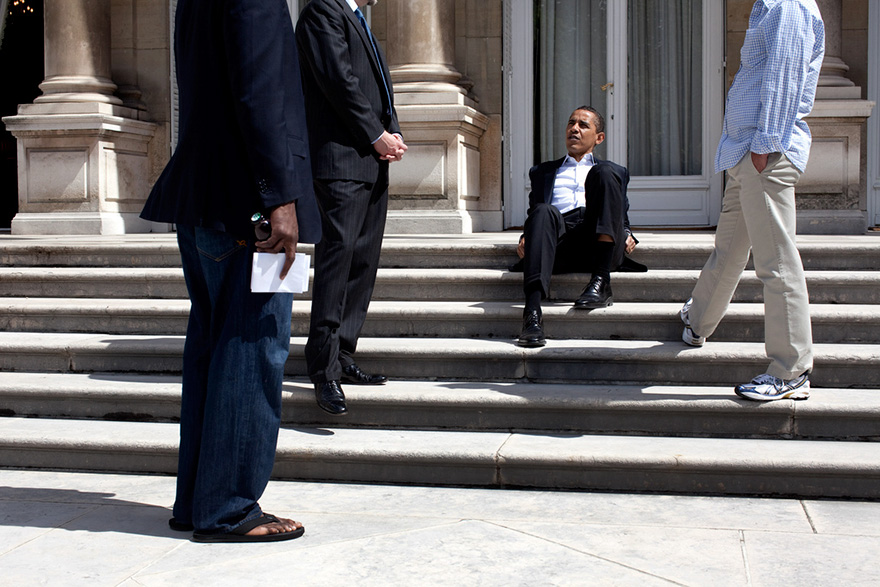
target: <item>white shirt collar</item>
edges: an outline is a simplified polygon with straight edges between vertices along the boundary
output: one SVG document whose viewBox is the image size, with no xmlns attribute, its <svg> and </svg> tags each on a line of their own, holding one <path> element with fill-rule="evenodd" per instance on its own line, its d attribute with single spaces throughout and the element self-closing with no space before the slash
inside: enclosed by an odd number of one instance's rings
<svg viewBox="0 0 880 587">
<path fill-rule="evenodd" d="M 359 8 L 355 0 L 346 0 L 347 3 L 353 11 L 355 11 Z"/>
<path fill-rule="evenodd" d="M 576 160 L 567 153 L 563 161 L 563 165 L 595 165 L 595 159 L 593 153 L 588 153 L 579 161 Z"/>
</svg>

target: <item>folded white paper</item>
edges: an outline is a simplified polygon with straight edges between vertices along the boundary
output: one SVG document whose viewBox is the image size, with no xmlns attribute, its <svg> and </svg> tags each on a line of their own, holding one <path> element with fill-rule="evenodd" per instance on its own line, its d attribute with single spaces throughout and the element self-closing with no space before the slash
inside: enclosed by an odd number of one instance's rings
<svg viewBox="0 0 880 587">
<path fill-rule="evenodd" d="M 251 291 L 269 293 L 279 292 L 294 293 L 302 293 L 308 291 L 309 279 L 310 256 L 302 253 L 297 253 L 293 264 L 284 281 L 280 280 L 280 274 L 285 258 L 283 253 L 274 254 L 270 253 L 254 253 L 252 266 Z"/>
</svg>

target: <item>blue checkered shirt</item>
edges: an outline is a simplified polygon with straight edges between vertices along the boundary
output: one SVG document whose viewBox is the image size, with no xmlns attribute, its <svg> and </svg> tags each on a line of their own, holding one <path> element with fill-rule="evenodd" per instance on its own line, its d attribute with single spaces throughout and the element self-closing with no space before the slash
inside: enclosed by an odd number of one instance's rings
<svg viewBox="0 0 880 587">
<path fill-rule="evenodd" d="M 759 0 L 754 3 L 741 53 L 741 65 L 728 94 L 723 130 L 715 161 L 716 173 L 733 167 L 750 151 L 759 154 L 782 152 L 802 173 L 806 168 L 811 142 L 810 130 L 804 119 L 812 109 L 824 51 L 825 38 L 822 18 L 814 0 Z"/>
</svg>

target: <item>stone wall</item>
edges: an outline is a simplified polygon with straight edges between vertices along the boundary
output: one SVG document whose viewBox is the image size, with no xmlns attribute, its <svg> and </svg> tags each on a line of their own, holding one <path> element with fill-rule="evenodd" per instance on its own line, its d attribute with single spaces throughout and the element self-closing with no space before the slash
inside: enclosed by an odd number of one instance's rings
<svg viewBox="0 0 880 587">
<path fill-rule="evenodd" d="M 873 105 L 866 101 L 868 46 L 868 0 L 817 0 L 826 24 L 826 53 L 813 112 L 807 119 L 813 135 L 810 161 L 797 189 L 798 231 L 805 233 L 831 233 L 847 234 L 863 232 L 867 223 L 867 206 L 865 121 Z M 727 0 L 727 85 L 731 83 L 739 67 L 741 49 L 753 0 Z"/>
<path fill-rule="evenodd" d="M 149 146 L 150 168 L 150 187 L 155 181 L 170 157 L 171 122 L 171 46 L 168 0 L 111 0 L 111 69 L 114 82 L 119 86 L 117 93 L 125 106 L 138 110 L 140 118 L 157 124 L 157 130 Z"/>
</svg>

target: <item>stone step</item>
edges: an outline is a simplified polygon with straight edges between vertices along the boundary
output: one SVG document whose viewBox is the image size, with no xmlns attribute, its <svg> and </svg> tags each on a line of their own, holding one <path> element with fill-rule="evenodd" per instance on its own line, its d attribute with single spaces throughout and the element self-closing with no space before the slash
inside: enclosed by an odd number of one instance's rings
<svg viewBox="0 0 880 587">
<path fill-rule="evenodd" d="M 367 371 L 382 372 L 395 379 L 450 379 L 492 381 L 513 381 L 642 384 L 724 385 L 747 381 L 765 370 L 767 363 L 762 343 L 709 341 L 703 348 L 690 348 L 676 341 L 624 340 L 549 340 L 547 346 L 539 349 L 522 349 L 509 340 L 414 338 L 362 338 L 358 348 L 358 362 Z M 182 360 L 183 336 L 118 335 L 77 333 L 34 333 L 0 332 L 0 371 L 179 373 Z M 814 384 L 820 387 L 880 388 L 880 345 L 862 344 L 820 344 L 814 345 Z M 301 376 L 306 374 L 303 337 L 293 337 L 285 371 L 288 375 Z"/>
<path fill-rule="evenodd" d="M 11 267 L 180 267 L 181 262 L 175 234 L 130 234 L 117 236 L 75 235 L 55 236 L 13 236 L 7 235 L 0 237 L 0 266 Z"/>
<path fill-rule="evenodd" d="M 283 428 L 279 436 L 274 476 L 281 479 L 559 489 L 704 493 L 727 495 L 778 495 L 804 497 L 880 498 L 880 443 L 838 441 L 694 438 L 537 433 L 327 428 Z M 0 466 L 172 474 L 176 471 L 177 424 L 20 418 L 0 419 Z"/>
<path fill-rule="evenodd" d="M 178 268 L 154 268 L 30 267 L 24 268 L 0 267 L 0 297 L 53 297 L 179 299 L 188 298 L 182 270 Z M 499 269 L 412 269 L 379 269 L 373 300 L 480 301 L 522 300 L 522 275 Z M 685 300 L 689 297 L 699 275 L 699 270 L 670 270 L 658 269 L 643 273 L 616 273 L 611 277 L 615 301 L 659 302 Z M 807 280 L 811 303 L 866 304 L 880 304 L 880 271 L 807 271 Z M 550 299 L 571 301 L 577 298 L 589 279 L 589 274 L 564 274 L 555 276 L 551 283 Z M 745 271 L 733 301 L 759 302 L 763 300 L 763 288 L 754 271 Z M 309 299 L 309 292 L 297 298 Z"/>
<path fill-rule="evenodd" d="M 506 431 L 576 432 L 595 434 L 857 440 L 880 440 L 880 394 L 877 390 L 813 388 L 809 401 L 781 401 L 764 404 L 739 399 L 729 386 L 654 386 L 547 384 L 491 381 L 486 382 L 391 380 L 386 386 L 344 386 L 350 413 L 344 418 L 333 418 L 316 407 L 312 385 L 304 379 L 287 379 L 284 384 L 283 422 L 288 426 L 297 426 Z M 70 418 L 127 421 L 177 421 L 180 407 L 180 376 L 121 373 L 0 373 L 0 415 L 48 418 Z"/>
<path fill-rule="evenodd" d="M 147 235 L 38 237 L 0 236 L 0 267 L 49 267 L 72 266 L 107 267 L 178 267 L 180 263 L 175 234 L 145 234 Z M 391 268 L 505 268 L 514 261 L 519 232 L 480 233 L 465 235 L 387 235 L 383 245 L 381 266 Z M 812 270 L 880 270 L 880 236 L 872 233 L 865 235 L 802 235 L 798 237 L 798 245 L 805 267 Z M 709 231 L 639 231 L 640 244 L 633 257 L 653 269 L 699 269 L 705 263 L 713 246 L 714 234 Z M 312 245 L 302 244 L 297 250 L 312 254 Z"/>
<path fill-rule="evenodd" d="M 64 332 L 126 334 L 185 334 L 190 305 L 187 300 L 150 300 L 51 298 L 0 298 L 0 329 L 7 331 L 32 332 Z M 362 335 L 371 337 L 516 338 L 521 328 L 522 305 L 505 302 L 435 302 L 373 301 Z M 678 315 L 680 303 L 630 303 L 622 302 L 601 310 L 583 311 L 574 309 L 570 303 L 546 303 L 543 308 L 545 329 L 548 336 L 554 339 L 679 340 L 682 328 Z M 820 343 L 880 343 L 880 305 L 857 305 L 811 304 L 813 340 Z M 762 342 L 764 334 L 764 308 L 762 304 L 731 304 L 723 321 L 712 337 L 713 341 Z M 308 335 L 310 301 L 294 301 L 291 331 L 292 336 Z"/>
<path fill-rule="evenodd" d="M 182 269 L 178 267 L 0 267 L 0 297 L 65 298 L 187 299 L 188 295 Z"/>
</svg>

